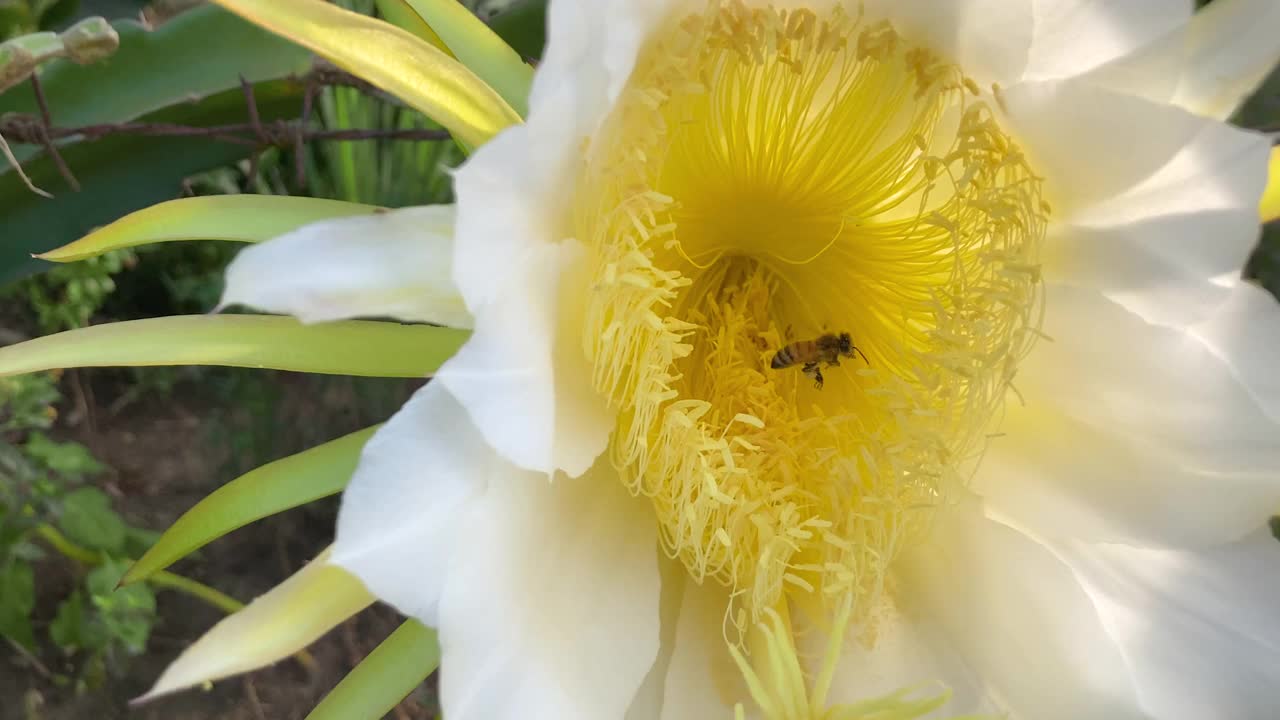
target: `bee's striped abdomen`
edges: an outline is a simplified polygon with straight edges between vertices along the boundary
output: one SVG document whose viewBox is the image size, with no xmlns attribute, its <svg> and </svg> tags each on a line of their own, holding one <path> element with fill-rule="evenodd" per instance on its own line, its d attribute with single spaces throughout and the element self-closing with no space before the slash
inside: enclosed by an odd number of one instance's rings
<svg viewBox="0 0 1280 720">
<path fill-rule="evenodd" d="M 788 367 L 794 364 L 795 360 L 792 353 L 792 346 L 788 345 L 777 352 L 772 358 L 771 365 L 771 369 L 780 369 Z"/>
</svg>

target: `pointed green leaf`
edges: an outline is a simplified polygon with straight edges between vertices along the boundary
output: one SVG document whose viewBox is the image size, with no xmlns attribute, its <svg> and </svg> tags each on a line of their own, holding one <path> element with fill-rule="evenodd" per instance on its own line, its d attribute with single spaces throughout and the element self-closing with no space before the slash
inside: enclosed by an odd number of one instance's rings
<svg viewBox="0 0 1280 720">
<path fill-rule="evenodd" d="M 527 115 L 529 90 L 532 83 L 533 71 L 508 44 L 458 0 L 405 0 L 440 38 L 454 55 L 482 80 L 494 88 L 521 117 Z"/>
<path fill-rule="evenodd" d="M 376 206 L 327 199 L 292 196 L 246 195 L 222 195 L 179 199 L 161 203 L 133 213 L 99 229 L 72 243 L 36 256 L 42 259 L 57 262 L 77 261 L 118 249 L 160 242 L 209 239 L 248 242 L 261 242 L 315 221 L 378 212 Z"/>
<path fill-rule="evenodd" d="M 520 117 L 500 95 L 465 66 L 435 47 L 388 23 L 348 11 L 320 0 L 216 0 L 219 4 L 266 28 L 298 43 L 405 101 L 450 131 L 455 139 L 470 149 L 476 148 L 501 130 L 520 121 Z"/>
<path fill-rule="evenodd" d="M 439 666 L 440 652 L 436 632 L 415 620 L 408 620 L 389 636 L 349 673 L 321 702 L 305 720 L 377 720 L 385 715 Z"/>
<path fill-rule="evenodd" d="M 306 325 L 287 317 L 247 315 L 198 315 L 146 319 L 80 328 L 0 348 L 0 376 L 75 367 L 191 365 L 214 365 L 378 377 L 423 377 L 432 373 L 464 343 L 469 331 L 422 325 L 401 325 L 393 322 L 349 321 Z"/>
<path fill-rule="evenodd" d="M 423 19 L 411 8 L 406 0 L 375 0 L 376 7 L 380 15 L 386 20 L 397 27 L 407 31 L 441 50 L 450 56 L 456 58 L 441 39 Z"/>
<path fill-rule="evenodd" d="M 217 538 L 264 517 L 340 492 L 346 485 L 355 469 L 361 449 L 376 430 L 375 426 L 348 435 L 260 467 L 226 484 L 203 499 L 174 522 L 159 539 L 125 574 L 122 583 L 126 584 L 145 579 Z"/>
<path fill-rule="evenodd" d="M 225 618 L 187 649 L 167 668 L 148 693 L 133 702 L 143 702 L 162 695 L 266 666 L 302 649 L 336 626 L 372 603 L 374 598 L 357 578 L 341 568 L 326 562 L 331 550 L 327 549 L 311 562 L 293 575 L 237 612 Z"/>
</svg>

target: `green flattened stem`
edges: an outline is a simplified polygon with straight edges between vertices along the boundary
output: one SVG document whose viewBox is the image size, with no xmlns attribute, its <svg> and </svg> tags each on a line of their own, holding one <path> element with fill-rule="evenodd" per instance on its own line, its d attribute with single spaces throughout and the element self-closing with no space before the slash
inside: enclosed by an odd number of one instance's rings
<svg viewBox="0 0 1280 720">
<path fill-rule="evenodd" d="M 528 113 L 528 97 L 533 77 L 533 70 L 510 46 L 458 0 L 405 0 L 447 46 L 454 56 L 501 95 L 506 102 L 523 118 Z"/>
<path fill-rule="evenodd" d="M 387 713 L 439 666 L 440 652 L 436 633 L 414 619 L 404 623 L 357 665 L 321 702 L 305 720 L 377 720 Z"/>
<path fill-rule="evenodd" d="M 443 126 L 467 149 L 478 147 L 502 129 L 520 121 L 520 116 L 499 94 L 464 65 L 435 47 L 388 23 L 345 10 L 320 0 L 217 0 L 218 4 L 273 32 L 292 40 L 403 100 Z"/>
<path fill-rule="evenodd" d="M 152 546 L 125 574 L 120 583 L 125 584 L 148 579 L 174 562 L 227 533 L 270 515 L 340 492 L 347 484 L 356 466 L 361 449 L 379 426 L 373 426 L 257 468 L 224 485 L 203 499 L 174 522 Z"/>
<path fill-rule="evenodd" d="M 164 202 L 132 213 L 69 244 L 35 257 L 54 262 L 77 261 L 119 249 L 154 243 L 187 240 L 225 240 L 251 243 L 264 241 L 315 221 L 378 212 L 380 208 L 370 205 L 306 197 L 255 195 L 227 195 L 186 198 Z"/>
<path fill-rule="evenodd" d="M 213 365 L 376 377 L 424 377 L 433 373 L 466 339 L 470 331 L 430 326 L 368 321 L 348 321 L 306 325 L 288 317 L 247 315 L 200 315 L 156 318 L 87 327 L 35 339 L 0 349 L 0 377 L 60 368 L 118 366 Z"/>
</svg>

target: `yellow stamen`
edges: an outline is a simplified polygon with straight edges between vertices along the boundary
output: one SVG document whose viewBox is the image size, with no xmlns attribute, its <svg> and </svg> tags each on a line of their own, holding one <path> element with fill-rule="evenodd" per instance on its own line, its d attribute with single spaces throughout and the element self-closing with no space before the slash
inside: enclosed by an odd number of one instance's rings
<svg viewBox="0 0 1280 720">
<path fill-rule="evenodd" d="M 593 268 L 583 341 L 596 388 L 611 400 L 620 418 L 611 446 L 611 459 L 633 491 L 651 498 L 665 548 L 699 581 L 708 577 L 727 586 L 736 603 L 730 617 L 739 639 L 787 600 L 833 614 L 844 609 L 868 641 L 889 566 L 961 484 L 1040 321 L 1038 253 L 1047 218 L 1038 180 L 972 80 L 928 50 L 911 46 L 887 24 L 869 25 L 837 8 L 822 16 L 808 10 L 748 9 L 740 2 L 714 0 L 704 12 L 672 21 L 643 52 L 613 115 L 585 148 L 574 205 L 576 234 L 589 248 Z M 826 382 L 820 391 L 799 367 L 773 369 L 770 358 L 788 343 L 846 331 L 865 356 L 822 369 Z"/>
</svg>

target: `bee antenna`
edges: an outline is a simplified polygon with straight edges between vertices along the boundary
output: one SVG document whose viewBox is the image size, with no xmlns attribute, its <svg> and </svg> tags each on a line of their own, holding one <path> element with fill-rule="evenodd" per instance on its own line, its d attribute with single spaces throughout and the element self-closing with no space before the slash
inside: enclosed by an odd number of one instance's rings
<svg viewBox="0 0 1280 720">
<path fill-rule="evenodd" d="M 870 365 L 869 360 L 865 354 L 865 353 L 855 346 L 853 346 L 854 352 L 861 356 L 864 360 L 864 361 L 868 366 Z"/>
</svg>

